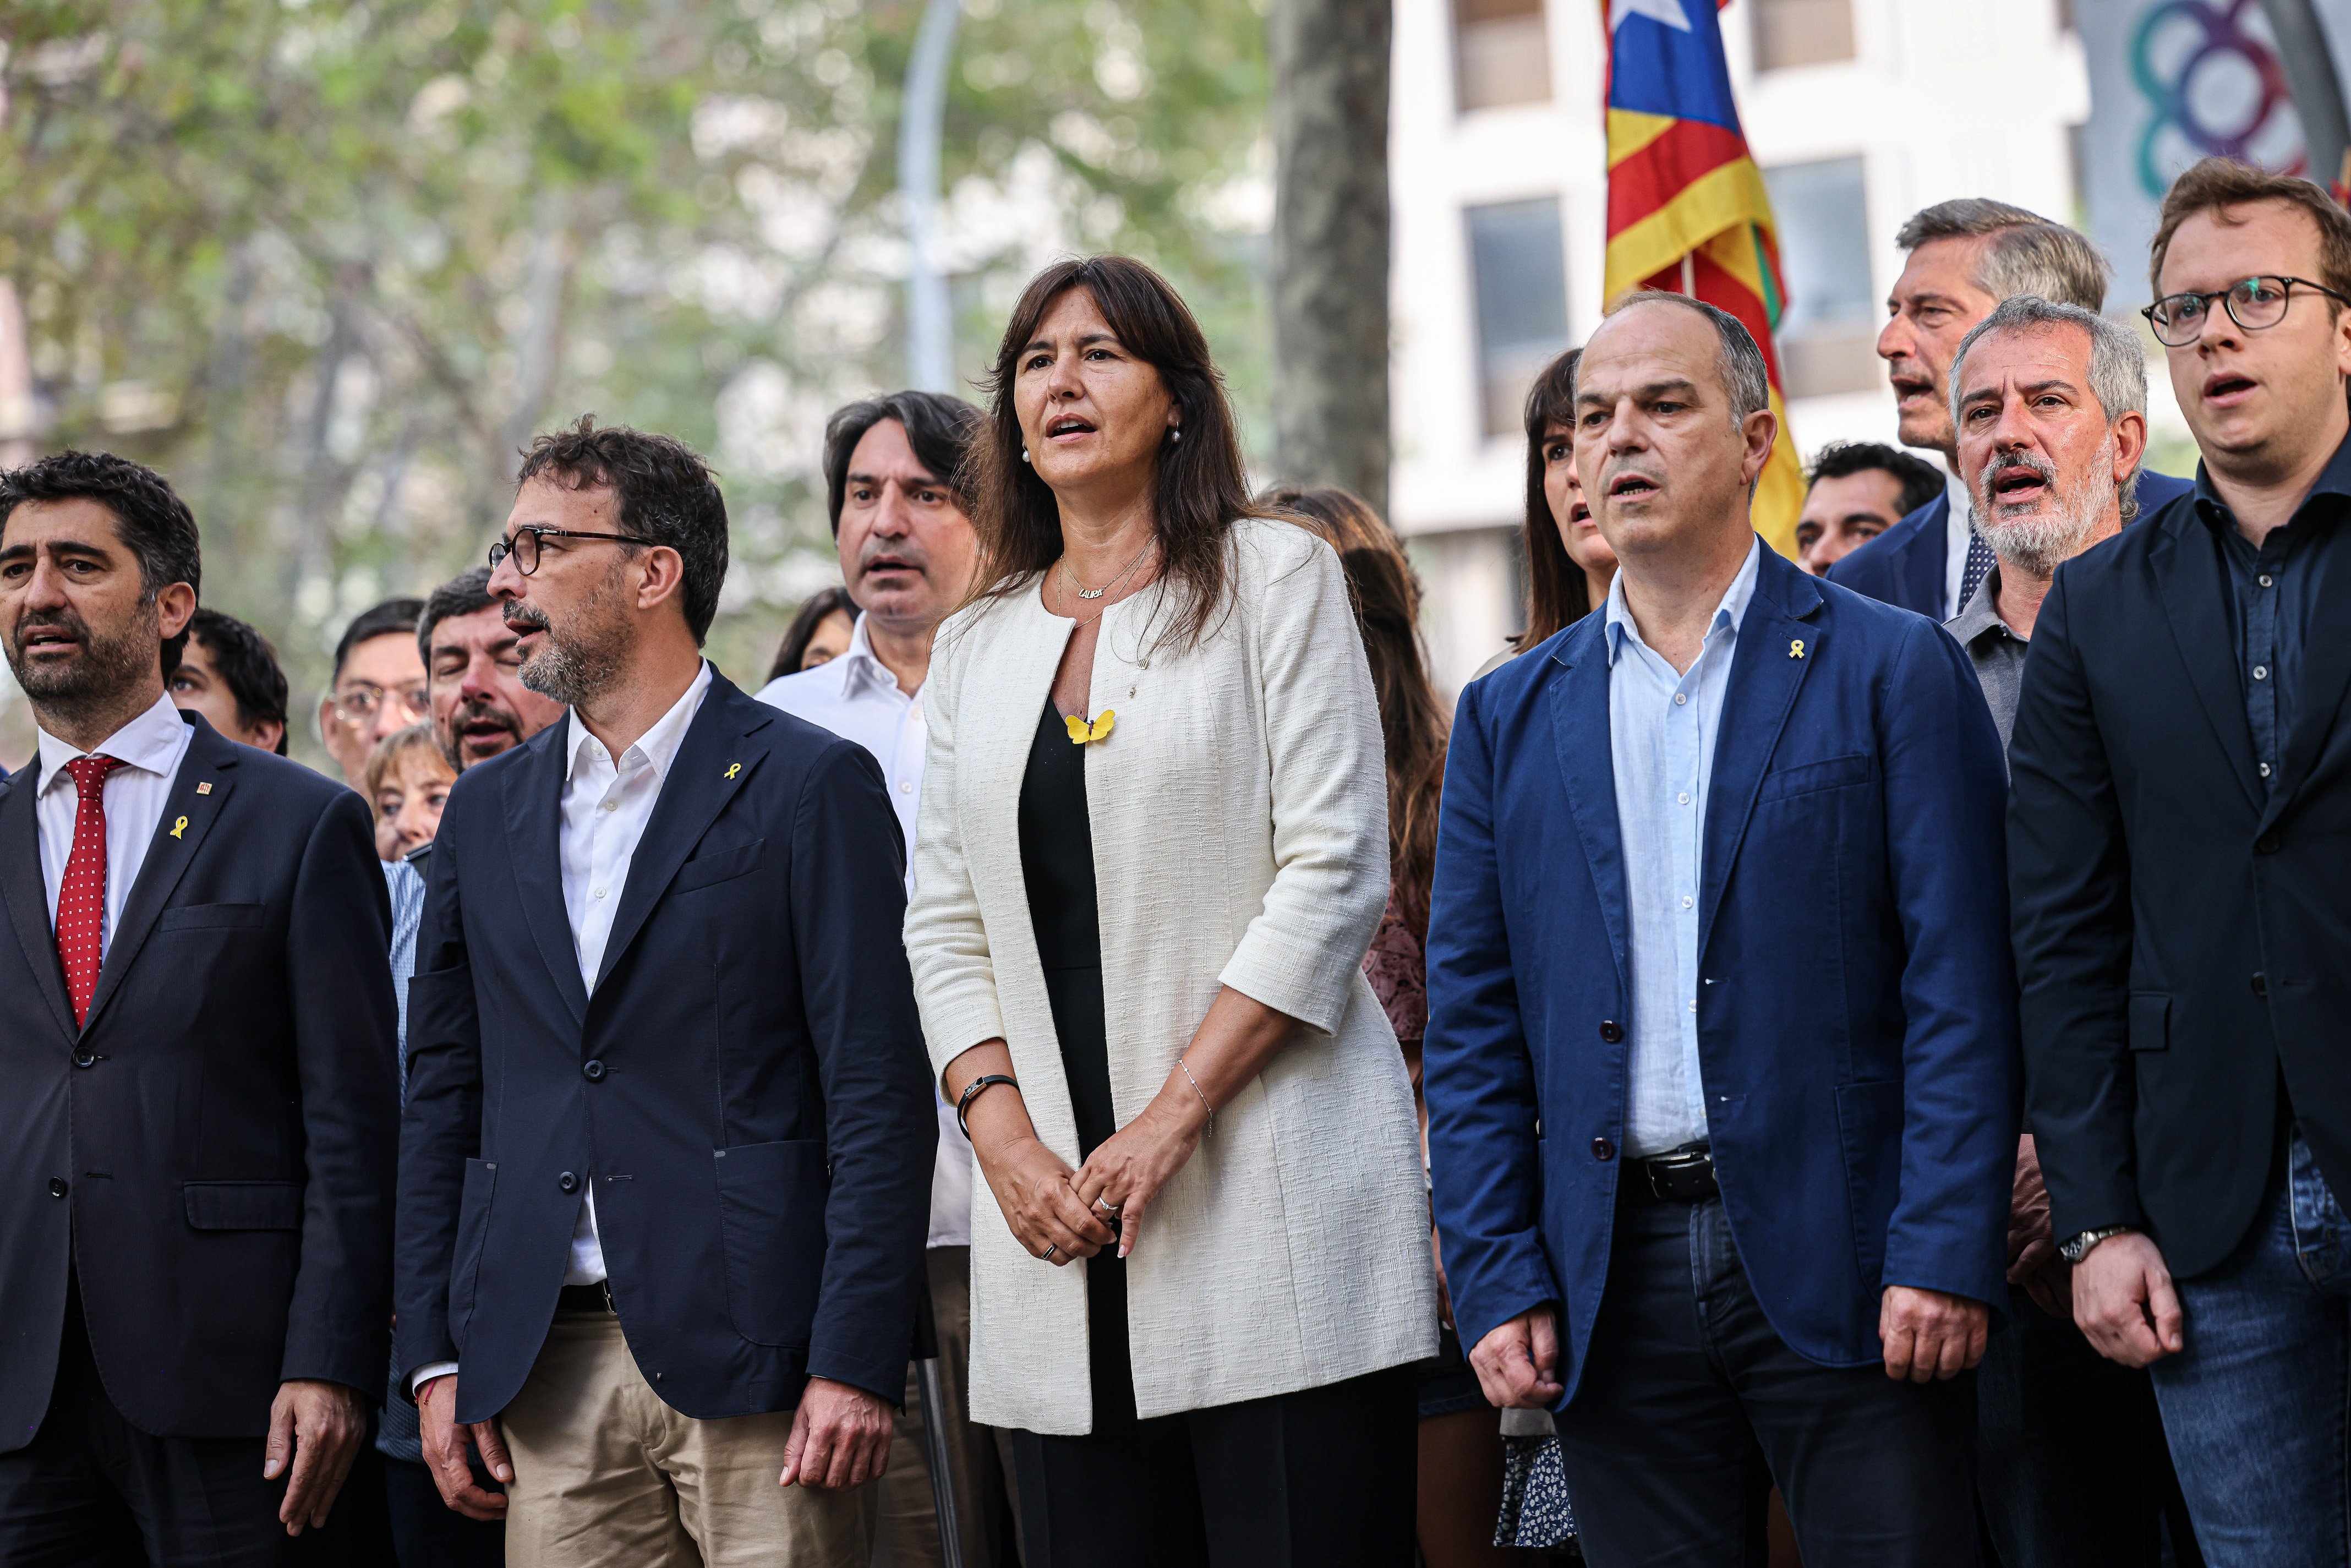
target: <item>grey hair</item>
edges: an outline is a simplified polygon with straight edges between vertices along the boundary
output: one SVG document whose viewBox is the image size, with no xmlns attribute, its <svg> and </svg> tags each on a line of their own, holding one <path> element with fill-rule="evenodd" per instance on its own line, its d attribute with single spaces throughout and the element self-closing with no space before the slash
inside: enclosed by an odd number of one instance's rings
<svg viewBox="0 0 2351 1568">
<path fill-rule="evenodd" d="M 1675 305 L 1702 315 L 1713 325 L 1719 341 L 1721 380 L 1729 403 L 1732 427 L 1740 430 L 1749 415 L 1770 407 L 1769 375 L 1763 355 L 1745 325 L 1736 317 L 1709 303 L 1676 291 L 1643 288 L 1630 291 L 1619 298 L 1609 314 L 1614 315 L 1631 306 L 1652 303 Z"/>
<path fill-rule="evenodd" d="M 1924 208 L 1905 223 L 1896 235 L 1896 244 L 1906 254 L 1930 241 L 1953 238 L 1989 238 L 1979 256 L 1971 281 L 1996 299 L 2028 294 L 2095 311 L 2102 309 L 2112 268 L 2096 248 L 2078 232 L 2022 208 L 1985 198 L 1958 198 Z"/>
<path fill-rule="evenodd" d="M 1955 430 L 1959 427 L 1963 370 L 1969 353 L 1980 340 L 1999 332 L 2035 330 L 2062 326 L 2077 328 L 2088 335 L 2091 349 L 2088 385 L 2110 427 L 2124 413 L 2146 413 L 2147 391 L 2145 354 L 2137 336 L 2131 329 L 2080 306 L 2026 294 L 2009 297 L 1966 334 L 1953 358 L 1949 376 L 1950 413 Z M 2145 456 L 2144 448 L 2139 460 L 2118 486 L 2122 520 L 2128 523 L 2138 512 L 2136 490 Z"/>
</svg>

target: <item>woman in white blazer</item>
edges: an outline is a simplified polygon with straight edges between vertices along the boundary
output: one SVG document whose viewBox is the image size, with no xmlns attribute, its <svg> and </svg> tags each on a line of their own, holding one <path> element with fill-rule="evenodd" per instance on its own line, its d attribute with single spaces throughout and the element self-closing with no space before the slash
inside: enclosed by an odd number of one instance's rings
<svg viewBox="0 0 2351 1568">
<path fill-rule="evenodd" d="M 930 741 L 906 938 L 932 1061 L 965 1118 L 983 1181 L 974 1190 L 971 1416 L 1011 1429 L 1030 1564 L 1407 1564 L 1413 1560 L 1415 1363 L 1435 1351 L 1434 1284 L 1413 1103 L 1403 1057 L 1360 967 L 1389 892 L 1381 722 L 1339 563 L 1315 535 L 1250 507 L 1230 413 L 1198 327 L 1169 286 L 1139 262 L 1102 256 L 1047 268 L 1017 306 L 994 367 L 991 419 L 976 449 L 975 517 L 986 562 L 973 601 L 942 626 L 925 696 Z"/>
</svg>

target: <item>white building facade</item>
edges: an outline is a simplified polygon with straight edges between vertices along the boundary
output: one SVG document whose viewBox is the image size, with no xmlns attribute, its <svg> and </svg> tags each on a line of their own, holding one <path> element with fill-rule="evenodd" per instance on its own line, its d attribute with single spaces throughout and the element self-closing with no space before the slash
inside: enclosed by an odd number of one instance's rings
<svg viewBox="0 0 2351 1568">
<path fill-rule="evenodd" d="M 1525 455 L 1519 410 L 1536 368 L 1591 332 L 1602 316 L 1606 188 L 1604 116 L 1606 0 L 1396 0 L 1392 138 L 1394 520 L 1408 538 L 1430 594 L 1426 624 L 1440 685 L 1454 693 L 1520 624 L 1519 530 L 1524 512 Z M 1780 342 L 1791 429 L 1804 458 L 1835 439 L 1894 439 L 1894 404 L 1872 346 L 1901 259 L 1893 236 L 1912 211 L 1957 195 L 1992 196 L 2069 223 L 2077 218 L 2074 145 L 2090 109 L 2086 70 L 2065 0 L 1733 0 L 1719 15 L 1746 135 L 1771 190 L 1791 305 Z M 2117 298 L 2135 287 L 2138 260 L 2117 256 Z"/>
</svg>

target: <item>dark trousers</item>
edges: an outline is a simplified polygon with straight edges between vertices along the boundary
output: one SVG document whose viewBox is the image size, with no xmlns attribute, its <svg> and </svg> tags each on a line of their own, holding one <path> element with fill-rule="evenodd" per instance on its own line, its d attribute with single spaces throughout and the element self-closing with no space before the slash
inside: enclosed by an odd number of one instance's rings
<svg viewBox="0 0 2351 1568">
<path fill-rule="evenodd" d="M 1407 1364 L 1317 1388 L 1144 1420 L 1135 1415 L 1127 1340 L 1123 1265 L 1106 1253 L 1087 1260 L 1094 1430 L 1084 1437 L 1012 1433 L 1026 1568 L 1411 1568 L 1416 1554 L 1416 1368 Z"/>
<path fill-rule="evenodd" d="M 1781 1489 L 1807 1568 L 1976 1568 L 1974 1481 L 1975 1412 L 1972 1376 L 1920 1385 L 1892 1382 L 1879 1366 L 1826 1369 L 1789 1350 L 1765 1318 L 1737 1254 L 1720 1200 L 1667 1205 L 1627 1195 L 1620 1203 L 1607 1281 L 1575 1398 L 1554 1416 L 1564 1475 L 1586 1560 L 1597 1568 L 1763 1568 L 1769 1492 Z"/>
<path fill-rule="evenodd" d="M 502 1568 L 505 1559 L 504 1521 L 477 1521 L 451 1510 L 442 1499 L 427 1465 L 385 1457 L 381 1460 L 389 1511 L 390 1532 L 401 1568 Z M 497 1486 L 475 1462 L 476 1485 Z"/>
<path fill-rule="evenodd" d="M 294 1563 L 296 1548 L 277 1518 L 285 1482 L 263 1479 L 264 1439 L 159 1437 L 134 1428 L 114 1406 L 99 1379 L 77 1295 L 70 1290 L 58 1366 L 48 1408 L 30 1445 L 0 1458 L 0 1563 L 14 1568 L 262 1568 Z"/>
<path fill-rule="evenodd" d="M 2200 1563 L 2174 1478 L 2151 1380 L 2146 1370 L 2124 1367 L 2099 1355 L 2074 1323 L 2044 1312 L 2022 1289 L 2011 1289 L 2009 1322 L 1992 1333 L 1978 1377 L 1980 1493 L 1990 1548 L 1985 1558 L 2003 1568 L 2156 1568 L 2164 1562 L 2168 1514 L 2175 1564 Z"/>
</svg>

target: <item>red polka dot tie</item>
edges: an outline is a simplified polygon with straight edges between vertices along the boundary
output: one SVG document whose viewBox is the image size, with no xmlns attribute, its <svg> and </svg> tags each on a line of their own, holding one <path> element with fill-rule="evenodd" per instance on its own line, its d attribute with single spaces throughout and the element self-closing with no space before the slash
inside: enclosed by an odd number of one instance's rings
<svg viewBox="0 0 2351 1568">
<path fill-rule="evenodd" d="M 56 938 L 77 1025 L 85 1023 L 100 972 L 106 901 L 107 870 L 106 821 L 102 796 L 106 778 L 120 764 L 118 758 L 96 754 L 67 763 L 78 793 L 71 850 L 57 904 Z"/>
</svg>

